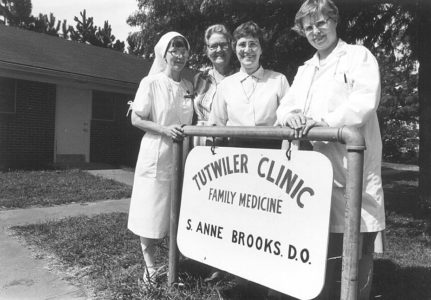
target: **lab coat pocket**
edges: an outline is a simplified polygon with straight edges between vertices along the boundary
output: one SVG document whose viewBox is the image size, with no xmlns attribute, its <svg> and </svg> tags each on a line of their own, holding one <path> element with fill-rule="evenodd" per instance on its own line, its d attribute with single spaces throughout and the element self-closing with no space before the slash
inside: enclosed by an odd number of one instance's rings
<svg viewBox="0 0 431 300">
<path fill-rule="evenodd" d="M 346 73 L 342 72 L 337 72 L 334 76 L 332 81 L 327 88 L 328 93 L 331 93 L 328 96 L 328 112 L 331 112 L 335 110 L 344 102 L 348 100 L 349 92 L 349 85 L 347 79 Z"/>
<path fill-rule="evenodd" d="M 142 139 L 141 144 L 140 150 L 137 163 L 135 172 L 141 176 L 148 177 L 156 177 L 158 160 L 160 148 L 160 142 L 161 136 L 152 134 L 147 132 Z"/>
</svg>

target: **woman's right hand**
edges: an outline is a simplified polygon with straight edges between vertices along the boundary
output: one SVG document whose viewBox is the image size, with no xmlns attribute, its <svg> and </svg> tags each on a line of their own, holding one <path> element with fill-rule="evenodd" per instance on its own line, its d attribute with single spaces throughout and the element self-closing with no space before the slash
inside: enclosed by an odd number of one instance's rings
<svg viewBox="0 0 431 300">
<path fill-rule="evenodd" d="M 294 138 L 301 138 L 303 134 L 303 129 L 306 125 L 307 119 L 302 113 L 293 113 L 288 116 L 285 120 L 283 125 L 288 126 L 293 129 L 294 129 Z"/>
<path fill-rule="evenodd" d="M 166 126 L 164 132 L 165 135 L 171 138 L 175 141 L 182 141 L 184 137 L 185 136 L 182 128 L 181 125 L 179 125 L 175 124 L 175 125 Z"/>
</svg>

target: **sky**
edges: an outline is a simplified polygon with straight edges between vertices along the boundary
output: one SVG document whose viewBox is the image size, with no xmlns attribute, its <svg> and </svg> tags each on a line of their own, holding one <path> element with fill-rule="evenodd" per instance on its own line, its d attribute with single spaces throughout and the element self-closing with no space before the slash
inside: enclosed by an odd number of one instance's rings
<svg viewBox="0 0 431 300">
<path fill-rule="evenodd" d="M 94 25 L 99 27 L 103 27 L 104 21 L 107 20 L 111 26 L 113 36 L 127 44 L 126 40 L 129 32 L 135 31 L 135 29 L 127 24 L 126 21 L 129 15 L 133 14 L 138 8 L 137 0 L 71 0 L 67 1 L 55 0 L 31 0 L 32 4 L 32 15 L 37 16 L 41 13 L 49 15 L 51 11 L 58 20 L 66 19 L 68 25 L 75 25 L 74 17 L 79 16 L 80 12 L 86 9 L 87 17 L 93 17 Z"/>
</svg>

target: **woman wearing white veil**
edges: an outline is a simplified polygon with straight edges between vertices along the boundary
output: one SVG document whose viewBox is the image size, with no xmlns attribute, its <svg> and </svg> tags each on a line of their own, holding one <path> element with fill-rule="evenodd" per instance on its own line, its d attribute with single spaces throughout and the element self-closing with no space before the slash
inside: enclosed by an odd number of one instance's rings
<svg viewBox="0 0 431 300">
<path fill-rule="evenodd" d="M 192 123 L 193 107 L 191 93 L 193 88 L 191 83 L 181 78 L 181 73 L 189 57 L 189 43 L 182 35 L 176 32 L 168 32 L 160 38 L 154 49 L 155 58 L 148 76 L 142 79 L 131 107 L 132 113 L 131 120 L 133 125 L 145 132 L 142 139 L 135 172 L 133 188 L 129 212 L 128 229 L 140 237 L 145 265 L 143 280 L 145 286 L 153 284 L 160 270 L 156 263 L 154 246 L 157 239 L 161 239 L 167 235 L 169 226 L 170 186 L 172 179 L 172 146 L 173 140 L 182 140 L 184 136 L 181 125 Z"/>
</svg>

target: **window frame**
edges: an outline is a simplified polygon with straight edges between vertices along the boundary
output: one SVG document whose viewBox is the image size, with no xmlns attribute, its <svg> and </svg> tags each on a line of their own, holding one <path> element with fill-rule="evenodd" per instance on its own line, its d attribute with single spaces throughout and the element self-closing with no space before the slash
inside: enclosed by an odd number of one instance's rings
<svg viewBox="0 0 431 300">
<path fill-rule="evenodd" d="M 95 121 L 101 121 L 110 122 L 114 122 L 115 120 L 116 115 L 115 110 L 115 95 L 114 93 L 97 90 L 93 90 L 92 93 L 92 108 L 91 119 Z M 96 118 L 94 115 L 94 105 L 95 105 L 94 101 L 96 97 L 95 96 L 96 93 L 99 93 L 109 95 L 109 100 L 107 99 L 103 100 L 106 101 L 111 101 L 112 103 L 112 119 L 104 118 Z"/>
<path fill-rule="evenodd" d="M 13 81 L 13 100 L 12 98 L 13 104 L 13 111 L 6 111 L 1 108 L 1 105 L 0 108 L 0 114 L 16 114 L 17 106 L 17 88 L 18 82 L 17 80 L 13 78 L 5 77 L 1 76 L 0 78 Z"/>
</svg>

